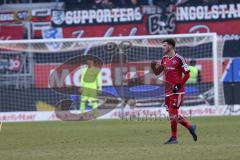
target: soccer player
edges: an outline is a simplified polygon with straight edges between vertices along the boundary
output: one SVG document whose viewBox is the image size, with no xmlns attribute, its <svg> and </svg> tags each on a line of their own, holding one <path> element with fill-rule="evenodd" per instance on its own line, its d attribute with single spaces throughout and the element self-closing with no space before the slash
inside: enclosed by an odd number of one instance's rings
<svg viewBox="0 0 240 160">
<path fill-rule="evenodd" d="M 182 115 L 178 114 L 178 110 L 180 106 L 181 106 L 183 102 L 184 92 L 184 86 L 189 77 L 189 71 L 188 66 L 184 58 L 175 52 L 175 41 L 172 39 L 167 39 L 163 41 L 163 51 L 166 55 L 162 58 L 160 62 L 153 61 L 151 64 L 151 67 L 155 75 L 158 75 L 163 71 L 165 75 L 165 82 L 166 80 L 165 91 L 166 96 L 165 99 L 165 103 L 167 107 L 169 114 L 171 126 L 171 135 L 170 139 L 165 142 L 165 144 L 178 144 L 177 135 L 177 127 L 178 123 L 179 123 L 188 129 L 194 140 L 195 141 L 197 141 L 197 136 L 195 132 L 196 128 L 196 125 L 191 125 Z"/>
<path fill-rule="evenodd" d="M 80 111 L 81 113 L 85 112 L 85 107 L 86 109 L 87 102 L 91 104 L 94 110 L 95 109 L 98 107 L 98 96 L 102 90 L 102 79 L 100 69 L 95 66 L 93 57 L 92 56 L 88 56 L 87 61 L 87 68 L 84 68 L 82 72 L 81 79 L 80 77 L 81 86 L 80 93 L 81 91 L 81 96 Z"/>
</svg>

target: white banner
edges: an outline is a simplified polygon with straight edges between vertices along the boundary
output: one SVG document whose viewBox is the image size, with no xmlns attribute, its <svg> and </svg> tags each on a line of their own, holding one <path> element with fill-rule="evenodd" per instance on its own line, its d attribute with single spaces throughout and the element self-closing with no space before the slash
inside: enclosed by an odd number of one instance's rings
<svg viewBox="0 0 240 160">
<path fill-rule="evenodd" d="M 240 4 L 238 3 L 234 3 L 236 4 L 224 4 L 212 5 L 208 6 L 206 5 L 202 6 L 196 5 L 198 6 L 180 6 L 176 8 L 177 15 L 177 19 L 175 19 L 179 22 L 196 21 L 218 20 L 231 19 L 239 19 L 240 17 Z"/>
<path fill-rule="evenodd" d="M 181 107 L 179 111 L 180 114 L 186 117 L 207 116 L 221 116 L 236 115 L 240 115 L 240 105 L 226 105 L 217 107 L 211 106 L 207 106 L 185 107 Z M 100 117 L 97 118 L 99 119 L 119 119 L 123 117 L 121 116 L 128 118 L 126 117 L 143 118 L 154 118 L 158 119 L 163 118 L 167 118 L 168 114 L 165 108 L 161 107 L 162 108 L 141 108 L 129 109 L 125 109 L 124 108 L 123 113 L 121 109 L 115 109 L 108 113 Z M 58 121 L 61 119 L 58 119 L 55 113 L 56 112 L 51 111 L 41 112 L 37 111 L 39 112 L 4 112 L 0 113 L 0 121 L 3 122 L 22 122 L 43 121 Z M 66 115 L 62 115 L 65 119 L 68 115 L 66 112 Z M 79 111 L 75 111 L 76 114 Z"/>
<path fill-rule="evenodd" d="M 88 10 L 52 10 L 52 22 L 53 26 L 66 26 L 79 25 L 100 24 L 122 23 L 139 22 L 141 22 L 143 17 L 140 6 L 135 8 L 120 8 L 106 9 L 102 9 L 92 10 L 94 9 Z"/>
</svg>

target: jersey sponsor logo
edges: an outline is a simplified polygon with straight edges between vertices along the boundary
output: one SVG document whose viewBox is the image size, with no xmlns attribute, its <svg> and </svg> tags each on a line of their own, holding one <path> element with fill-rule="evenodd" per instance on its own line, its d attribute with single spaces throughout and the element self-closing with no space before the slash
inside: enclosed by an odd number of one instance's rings
<svg viewBox="0 0 240 160">
<path fill-rule="evenodd" d="M 167 70 L 175 70 L 175 67 L 166 67 Z"/>
<path fill-rule="evenodd" d="M 172 64 L 174 65 L 178 62 L 176 60 L 173 60 Z"/>
</svg>

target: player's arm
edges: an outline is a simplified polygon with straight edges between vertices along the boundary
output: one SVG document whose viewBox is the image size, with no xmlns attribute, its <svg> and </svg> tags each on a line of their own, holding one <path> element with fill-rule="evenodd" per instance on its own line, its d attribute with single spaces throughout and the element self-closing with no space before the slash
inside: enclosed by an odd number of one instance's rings
<svg viewBox="0 0 240 160">
<path fill-rule="evenodd" d="M 182 85 L 184 85 L 186 83 L 190 76 L 190 71 L 188 66 L 186 62 L 185 63 L 185 59 L 184 62 L 182 66 L 182 70 L 184 74 L 183 78 L 180 83 Z"/>
<path fill-rule="evenodd" d="M 181 68 L 182 66 L 182 71 L 184 74 L 183 78 L 182 79 L 179 83 L 175 84 L 172 91 L 173 91 L 173 93 L 179 92 L 178 91 L 181 87 L 181 86 L 185 85 L 185 84 L 189 78 L 190 76 L 190 71 L 187 64 L 185 60 L 182 60 L 182 64 Z"/>
<path fill-rule="evenodd" d="M 152 61 L 151 64 L 151 68 L 154 74 L 157 75 L 161 74 L 161 73 L 164 69 L 163 64 L 162 66 L 161 62 L 159 63 L 155 61 Z"/>
</svg>

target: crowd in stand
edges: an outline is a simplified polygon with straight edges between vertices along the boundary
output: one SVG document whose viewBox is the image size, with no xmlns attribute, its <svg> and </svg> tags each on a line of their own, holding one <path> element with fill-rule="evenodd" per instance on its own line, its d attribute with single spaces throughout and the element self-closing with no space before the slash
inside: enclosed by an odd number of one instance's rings
<svg viewBox="0 0 240 160">
<path fill-rule="evenodd" d="M 93 8 L 103 8 L 122 7 L 136 6 L 145 5 L 159 5 L 164 4 L 169 5 L 167 4 L 186 5 L 208 5 L 220 3 L 239 3 L 240 1 L 240 0 L 2 0 L 2 3 L 10 4 L 17 3 L 35 3 L 54 2 L 65 2 L 66 5 L 70 4 L 78 4 L 81 6 Z"/>
</svg>

